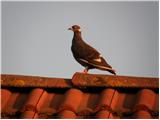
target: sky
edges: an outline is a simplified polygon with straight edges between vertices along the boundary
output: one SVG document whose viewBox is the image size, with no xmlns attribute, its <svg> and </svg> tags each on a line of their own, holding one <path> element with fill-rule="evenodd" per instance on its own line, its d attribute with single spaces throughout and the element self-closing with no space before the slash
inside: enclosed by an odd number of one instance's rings
<svg viewBox="0 0 160 120">
<path fill-rule="evenodd" d="M 15 74 L 24 75 L 43 76 L 50 77 L 71 78 L 75 72 L 82 72 L 84 68 L 78 63 L 74 59 L 70 48 L 72 43 L 73 33 L 67 30 L 71 26 L 76 24 L 81 26 L 82 36 L 85 41 L 86 42 L 98 50 L 110 65 L 117 71 L 117 75 L 130 76 L 158 77 L 159 62 L 158 57 L 159 43 L 158 24 L 159 26 L 158 15 L 158 1 L 146 2 L 147 1 L 139 2 L 87 2 L 23 2 L 11 2 L 2 2 L 2 68 L 1 72 L 4 74 Z M 111 74 L 106 71 L 103 71 L 94 69 L 89 71 L 89 73 L 96 74 Z"/>
</svg>

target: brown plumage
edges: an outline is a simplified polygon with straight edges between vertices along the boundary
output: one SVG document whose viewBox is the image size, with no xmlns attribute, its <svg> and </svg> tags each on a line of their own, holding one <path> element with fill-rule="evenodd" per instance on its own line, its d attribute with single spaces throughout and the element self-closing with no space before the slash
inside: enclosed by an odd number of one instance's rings
<svg viewBox="0 0 160 120">
<path fill-rule="evenodd" d="M 72 27 L 67 30 L 72 30 L 74 32 L 74 36 L 73 36 L 71 49 L 74 57 L 78 63 L 79 62 L 82 66 L 86 67 L 85 68 L 84 72 L 87 73 L 89 69 L 93 69 L 96 68 L 102 70 L 104 70 L 116 75 L 116 73 L 114 69 L 112 69 L 112 68 L 105 60 L 98 51 L 83 41 L 81 34 L 81 31 L 80 26 L 76 25 L 73 25 Z"/>
</svg>

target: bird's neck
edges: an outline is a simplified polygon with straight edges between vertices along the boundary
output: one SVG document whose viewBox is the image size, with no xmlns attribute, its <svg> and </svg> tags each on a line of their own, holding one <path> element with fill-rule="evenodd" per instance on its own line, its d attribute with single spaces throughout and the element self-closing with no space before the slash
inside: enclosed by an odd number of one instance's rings
<svg viewBox="0 0 160 120">
<path fill-rule="evenodd" d="M 81 32 L 79 31 L 75 31 L 74 33 L 74 37 L 81 37 Z"/>
<path fill-rule="evenodd" d="M 81 32 L 74 32 L 74 34 L 73 38 L 72 43 L 82 42 Z"/>
</svg>

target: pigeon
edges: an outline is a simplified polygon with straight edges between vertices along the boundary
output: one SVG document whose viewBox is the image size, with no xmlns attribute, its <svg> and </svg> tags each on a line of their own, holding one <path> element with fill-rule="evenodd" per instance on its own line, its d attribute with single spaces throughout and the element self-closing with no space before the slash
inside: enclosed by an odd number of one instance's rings
<svg viewBox="0 0 160 120">
<path fill-rule="evenodd" d="M 88 73 L 88 70 L 91 69 L 97 69 L 107 71 L 115 75 L 116 75 L 116 71 L 113 69 L 112 68 L 105 60 L 102 56 L 96 49 L 92 47 L 83 40 L 81 34 L 81 29 L 79 25 L 74 25 L 71 27 L 67 29 L 73 31 L 74 35 L 73 36 L 71 50 L 73 54 L 73 56 L 77 62 L 81 64 L 81 65 L 85 67 L 84 71 L 82 72 L 84 73 Z"/>
</svg>

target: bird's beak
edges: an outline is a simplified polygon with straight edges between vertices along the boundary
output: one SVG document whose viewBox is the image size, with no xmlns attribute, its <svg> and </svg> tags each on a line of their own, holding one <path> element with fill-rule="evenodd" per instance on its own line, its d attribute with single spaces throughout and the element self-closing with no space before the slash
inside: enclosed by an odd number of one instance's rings
<svg viewBox="0 0 160 120">
<path fill-rule="evenodd" d="M 74 30 L 72 28 L 68 28 L 68 30 Z"/>
</svg>

